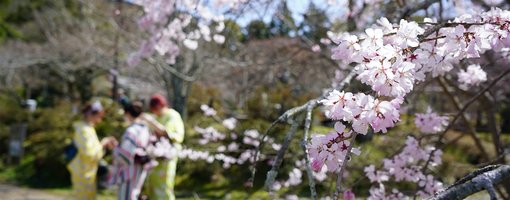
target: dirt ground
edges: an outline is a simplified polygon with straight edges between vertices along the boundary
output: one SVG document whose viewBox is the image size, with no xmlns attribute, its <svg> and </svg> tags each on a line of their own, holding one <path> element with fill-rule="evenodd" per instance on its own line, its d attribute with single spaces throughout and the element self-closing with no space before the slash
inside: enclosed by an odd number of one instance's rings
<svg viewBox="0 0 510 200">
<path fill-rule="evenodd" d="M 62 200 L 67 199 L 67 198 L 46 192 L 41 190 L 25 188 L 13 186 L 12 185 L 0 184 L 0 199 L 19 200 Z"/>
</svg>

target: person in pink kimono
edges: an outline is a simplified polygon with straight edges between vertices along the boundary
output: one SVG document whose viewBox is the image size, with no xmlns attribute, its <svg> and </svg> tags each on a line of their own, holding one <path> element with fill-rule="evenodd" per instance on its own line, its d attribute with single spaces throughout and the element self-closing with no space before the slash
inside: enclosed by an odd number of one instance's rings
<svg viewBox="0 0 510 200">
<path fill-rule="evenodd" d="M 138 200 L 145 178 L 150 167 L 150 159 L 146 154 L 145 149 L 149 144 L 150 134 L 149 129 L 140 118 L 143 111 L 143 106 L 141 102 L 132 102 L 134 103 L 129 103 L 124 106 L 125 118 L 130 124 L 123 135 L 119 145 L 114 151 L 114 171 L 112 183 L 119 183 L 118 200 Z"/>
</svg>

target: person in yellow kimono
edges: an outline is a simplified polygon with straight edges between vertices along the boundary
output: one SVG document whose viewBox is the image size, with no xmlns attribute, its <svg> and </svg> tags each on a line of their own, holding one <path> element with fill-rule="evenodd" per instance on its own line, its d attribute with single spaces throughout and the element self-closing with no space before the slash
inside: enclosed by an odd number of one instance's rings
<svg viewBox="0 0 510 200">
<path fill-rule="evenodd" d="M 182 149 L 181 143 L 184 141 L 184 124 L 180 115 L 177 111 L 168 107 L 166 99 L 161 94 L 154 94 L 149 101 L 151 112 L 156 116 L 154 117 L 147 115 L 143 115 L 144 120 L 145 120 L 154 133 L 160 137 L 168 138 L 177 149 L 178 150 Z M 150 171 L 145 183 L 144 190 L 149 199 L 166 200 L 175 200 L 174 187 L 174 181 L 176 173 L 177 162 L 178 160 L 176 156 L 174 158 L 162 160 L 158 160 L 159 164 Z"/>
<path fill-rule="evenodd" d="M 73 142 L 77 149 L 77 153 L 67 166 L 68 170 L 70 171 L 73 190 L 73 199 L 80 200 L 91 200 L 96 199 L 96 174 L 98 167 L 99 160 L 103 157 L 103 148 L 109 148 L 111 149 L 117 145 L 117 141 L 112 137 L 107 137 L 99 141 L 94 127 L 97 124 L 102 120 L 103 114 L 103 110 L 101 104 L 98 102 L 88 105 L 82 110 L 83 120 L 73 124 L 74 130 Z"/>
</svg>

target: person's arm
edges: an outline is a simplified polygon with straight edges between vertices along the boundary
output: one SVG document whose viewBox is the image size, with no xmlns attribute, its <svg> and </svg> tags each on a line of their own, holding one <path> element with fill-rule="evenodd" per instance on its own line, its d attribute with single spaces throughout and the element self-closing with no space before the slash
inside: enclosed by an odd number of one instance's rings
<svg viewBox="0 0 510 200">
<path fill-rule="evenodd" d="M 148 114 L 144 114 L 146 113 L 142 114 L 141 118 L 146 122 L 150 129 L 154 130 L 155 133 L 159 136 L 164 136 L 168 135 L 167 132 L 166 127 L 162 124 L 158 122 L 155 118 Z"/>
<path fill-rule="evenodd" d="M 169 138 L 173 141 L 178 143 L 182 143 L 184 139 L 184 135 L 185 129 L 183 121 L 180 115 L 177 111 L 172 110 L 170 120 L 167 122 L 166 127 L 167 133 Z"/>
</svg>

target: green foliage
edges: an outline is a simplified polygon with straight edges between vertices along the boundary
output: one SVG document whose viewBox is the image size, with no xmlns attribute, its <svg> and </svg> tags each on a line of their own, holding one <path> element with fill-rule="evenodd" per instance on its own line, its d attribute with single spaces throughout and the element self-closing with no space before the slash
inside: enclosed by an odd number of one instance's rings
<svg viewBox="0 0 510 200">
<path fill-rule="evenodd" d="M 328 18 L 326 15 L 325 11 L 320 10 L 314 3 L 310 3 L 310 4 L 309 8 L 307 12 L 304 16 L 304 20 L 300 26 L 300 29 L 303 30 L 304 34 L 305 35 L 309 38 L 313 39 L 314 41 L 318 41 L 322 38 L 327 38 L 327 34 L 326 34 L 329 29 L 328 22 Z"/>
<path fill-rule="evenodd" d="M 225 36 L 226 40 L 225 44 L 234 43 L 242 41 L 244 38 L 241 28 L 236 22 L 230 19 L 226 19 L 224 23 L 225 23 L 225 28 L 222 32 L 223 35 Z"/>
<path fill-rule="evenodd" d="M 36 187 L 48 187 L 68 185 L 68 177 L 62 155 L 62 151 L 70 132 L 70 119 L 74 118 L 71 113 L 69 105 L 63 105 L 53 108 L 40 108 L 28 119 L 33 119 L 28 124 L 27 138 L 24 143 L 25 151 L 25 156 L 21 161 L 21 163 L 13 168 L 6 168 L 2 173 L 11 174 L 6 177 L 8 180 Z M 10 125 L 6 123 L 5 126 Z"/>
<path fill-rule="evenodd" d="M 276 85 L 270 88 L 264 87 L 260 87 L 256 89 L 251 96 L 251 98 L 247 100 L 246 107 L 244 110 L 245 112 L 250 114 L 254 118 L 260 118 L 268 120 L 275 120 L 279 116 L 285 111 L 289 109 L 303 104 L 308 100 L 313 98 L 313 94 L 298 94 L 292 90 L 292 88 L 285 84 L 277 83 Z"/>
<path fill-rule="evenodd" d="M 292 14 L 290 10 L 289 10 L 286 2 L 284 2 L 280 4 L 278 12 L 279 14 L 278 16 L 274 16 L 269 24 L 269 28 L 272 36 L 288 36 L 291 31 L 293 28 L 295 21 L 294 23 L 294 18 L 292 18 Z"/>
<path fill-rule="evenodd" d="M 64 147 L 69 143 L 72 137 L 72 123 L 80 118 L 79 113 L 73 113 L 71 104 L 64 102 L 60 102 L 54 107 L 40 108 L 31 116 L 32 120 L 28 123 L 27 137 L 24 143 L 25 151 L 25 156 L 19 165 L 2 168 L 0 170 L 0 179 L 34 187 L 56 187 L 69 186 L 69 176 L 63 156 Z M 123 128 L 122 117 L 119 117 L 119 106 L 104 99 L 101 100 L 106 110 L 106 116 L 104 121 L 97 126 L 97 130 L 99 137 L 109 135 L 113 135 L 119 137 Z M 18 121 L 15 116 L 10 120 L 2 120 L 0 124 L 0 130 L 6 129 L 12 122 L 22 121 L 26 121 L 27 117 Z M 1 141 L 8 141 L 8 136 L 2 131 L 0 137 L 6 139 Z M 6 108 L 16 109 L 16 106 L 6 106 Z M 26 112 L 20 109 L 14 112 Z M 8 149 L 1 149 L 4 153 Z"/>
<path fill-rule="evenodd" d="M 268 27 L 267 26 L 262 20 L 251 21 L 247 28 L 247 38 L 250 39 L 266 39 L 270 37 L 271 35 L 271 34 Z"/>
<path fill-rule="evenodd" d="M 71 14 L 76 15 L 79 7 L 77 2 L 72 0 L 57 0 L 59 1 L 51 0 L 0 0 L 0 44 L 7 39 L 22 39 L 29 40 L 34 38 L 27 38 L 26 35 L 32 35 L 31 30 L 26 33 L 22 33 L 21 28 L 24 24 L 30 23 L 34 21 L 34 10 L 50 9 L 67 9 Z M 38 37 L 38 33 L 32 36 Z"/>
</svg>

